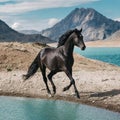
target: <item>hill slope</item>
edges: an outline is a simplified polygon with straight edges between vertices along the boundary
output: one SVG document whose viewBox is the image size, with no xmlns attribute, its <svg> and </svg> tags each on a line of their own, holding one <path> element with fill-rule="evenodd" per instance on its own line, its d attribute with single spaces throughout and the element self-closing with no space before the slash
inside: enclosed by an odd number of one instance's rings
<svg viewBox="0 0 120 120">
<path fill-rule="evenodd" d="M 6 23 L 1 20 L 0 21 L 0 42 L 5 42 L 5 41 L 9 42 L 13 41 L 24 42 L 36 42 L 47 43 L 54 42 L 52 41 L 48 38 L 43 36 L 40 34 L 30 35 L 26 35 L 18 32 L 9 27 Z"/>
<path fill-rule="evenodd" d="M 112 40 L 116 41 L 120 41 L 120 30 L 119 30 L 106 39 L 107 40 L 111 40 L 112 42 Z"/>
<path fill-rule="evenodd" d="M 39 34 L 41 32 L 34 30 L 20 30 L 19 32 L 24 34 L 28 34 L 26 35 L 31 34 Z"/>
<path fill-rule="evenodd" d="M 58 40 L 58 37 L 68 30 L 71 29 L 78 28 L 79 30 L 82 26 L 83 29 L 84 40 L 89 41 L 95 40 L 104 39 L 106 38 L 115 32 L 120 29 L 120 22 L 109 19 L 101 14 L 95 10 L 91 8 L 86 9 L 84 8 L 79 9 L 79 8 L 74 9 L 71 13 L 58 23 L 56 24 L 51 28 L 41 31 L 41 34 L 45 36 L 49 37 L 54 40 Z"/>
</svg>

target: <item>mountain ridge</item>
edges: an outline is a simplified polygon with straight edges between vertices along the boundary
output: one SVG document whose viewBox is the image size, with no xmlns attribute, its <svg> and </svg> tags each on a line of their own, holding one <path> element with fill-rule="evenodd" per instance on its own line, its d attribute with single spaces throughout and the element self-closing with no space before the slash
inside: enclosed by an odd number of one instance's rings
<svg viewBox="0 0 120 120">
<path fill-rule="evenodd" d="M 19 33 L 28 34 L 26 35 L 35 34 L 40 34 L 40 31 L 34 30 L 20 30 Z"/>
<path fill-rule="evenodd" d="M 106 39 L 108 41 L 114 41 L 112 40 L 116 41 L 114 40 L 119 41 L 120 41 L 120 30 L 117 31 L 111 35 L 111 36 Z"/>
<path fill-rule="evenodd" d="M 45 30 L 41 31 L 41 33 L 43 36 L 50 37 L 52 39 L 57 41 L 59 37 L 60 36 L 65 32 L 70 29 L 79 28 L 77 29 L 83 28 L 83 34 L 85 41 L 92 41 L 97 40 L 104 39 L 108 37 L 118 30 L 120 29 L 120 22 L 112 20 L 106 17 L 92 8 L 86 8 L 88 9 L 82 8 L 77 8 L 75 9 L 63 19 L 52 27 Z"/>
<path fill-rule="evenodd" d="M 20 42 L 36 42 L 47 43 L 54 42 L 52 40 L 48 38 L 43 36 L 40 34 L 26 35 L 22 33 L 20 33 L 9 27 L 4 21 L 0 20 L 0 42 L 11 42 L 15 41 Z"/>
</svg>

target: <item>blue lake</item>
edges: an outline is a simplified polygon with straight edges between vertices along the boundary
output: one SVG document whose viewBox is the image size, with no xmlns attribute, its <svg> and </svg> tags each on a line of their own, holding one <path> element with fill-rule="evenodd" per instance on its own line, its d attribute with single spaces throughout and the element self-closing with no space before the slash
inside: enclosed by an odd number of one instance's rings
<svg viewBox="0 0 120 120">
<path fill-rule="evenodd" d="M 12 97 L 7 97 L 1 96 L 0 99 L 0 120 L 120 120 L 120 113 L 113 112 L 106 110 L 98 108 L 85 105 L 80 105 L 82 104 L 68 102 L 51 100 L 37 99 L 28 98 Z"/>
<path fill-rule="evenodd" d="M 120 47 L 87 47 L 85 51 L 81 51 L 79 48 L 75 48 L 75 52 L 80 54 L 88 58 L 99 60 L 101 60 L 101 61 L 113 64 L 120 66 Z"/>
</svg>

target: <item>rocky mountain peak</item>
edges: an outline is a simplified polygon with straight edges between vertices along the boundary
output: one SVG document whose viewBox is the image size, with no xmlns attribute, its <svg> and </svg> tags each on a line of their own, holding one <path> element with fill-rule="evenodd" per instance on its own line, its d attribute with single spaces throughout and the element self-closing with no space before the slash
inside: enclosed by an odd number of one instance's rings
<svg viewBox="0 0 120 120">
<path fill-rule="evenodd" d="M 116 22 L 102 15 L 102 14 L 91 8 L 86 8 L 88 9 L 82 8 L 77 8 L 75 9 L 63 19 L 58 23 L 51 28 L 41 31 L 42 35 L 49 37 L 54 40 L 58 40 L 59 36 L 63 34 L 65 32 L 70 29 L 78 28 L 79 30 L 82 26 L 83 30 L 84 39 L 87 41 L 95 40 L 104 39 L 111 35 L 113 33 L 120 29 L 120 22 Z"/>
<path fill-rule="evenodd" d="M 2 34 L 9 32 L 11 29 L 4 21 L 0 20 L 0 33 L 4 33 Z"/>
</svg>

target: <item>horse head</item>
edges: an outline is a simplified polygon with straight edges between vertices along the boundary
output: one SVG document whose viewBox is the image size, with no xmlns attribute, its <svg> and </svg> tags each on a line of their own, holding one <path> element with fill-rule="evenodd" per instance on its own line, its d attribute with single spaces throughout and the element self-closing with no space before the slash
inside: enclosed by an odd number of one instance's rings
<svg viewBox="0 0 120 120">
<path fill-rule="evenodd" d="M 74 40 L 74 44 L 79 47 L 82 49 L 80 50 L 85 50 L 86 47 L 84 42 L 83 39 L 83 35 L 81 34 L 82 30 L 82 27 L 80 30 L 76 29 L 74 31 L 75 35 Z"/>
</svg>

